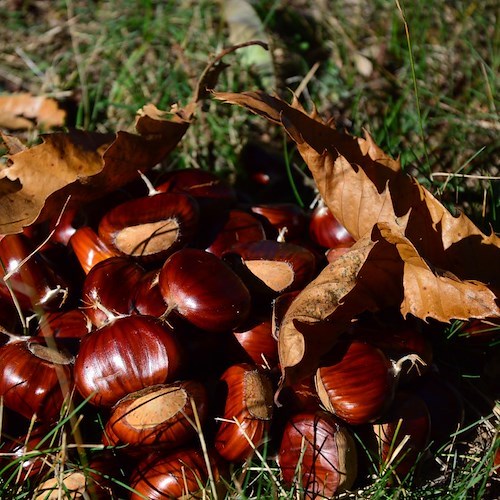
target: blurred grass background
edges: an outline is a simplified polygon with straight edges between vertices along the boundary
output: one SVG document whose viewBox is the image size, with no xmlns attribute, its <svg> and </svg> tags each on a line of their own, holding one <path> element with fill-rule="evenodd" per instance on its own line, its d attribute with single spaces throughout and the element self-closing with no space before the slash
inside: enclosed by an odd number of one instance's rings
<svg viewBox="0 0 500 500">
<path fill-rule="evenodd" d="M 260 88 L 290 100 L 290 90 L 300 89 L 302 101 L 310 109 L 313 102 L 322 116 L 336 119 L 337 126 L 359 136 L 366 127 L 384 150 L 401 159 L 405 168 L 450 207 L 458 206 L 486 231 L 491 222 L 498 231 L 500 148 L 497 91 L 498 87 L 499 43 L 498 4 L 493 0 L 479 2 L 435 0 L 421 2 L 377 0 L 310 1 L 304 0 L 255 0 L 249 3 L 257 20 L 238 10 L 243 2 L 206 0 L 128 0 L 94 1 L 0 0 L 0 92 L 28 91 L 36 95 L 47 94 L 77 105 L 69 125 L 106 132 L 132 128 L 135 112 L 149 101 L 167 111 L 173 103 L 187 104 L 191 90 L 207 62 L 232 42 L 241 19 L 252 27 L 244 36 L 265 36 L 270 44 L 269 60 L 244 49 L 224 59 L 231 64 L 219 80 L 218 90 L 242 91 Z M 237 174 L 246 143 L 257 141 L 282 153 L 282 140 L 243 110 L 208 101 L 172 161 L 176 166 L 194 166 Z"/>
</svg>

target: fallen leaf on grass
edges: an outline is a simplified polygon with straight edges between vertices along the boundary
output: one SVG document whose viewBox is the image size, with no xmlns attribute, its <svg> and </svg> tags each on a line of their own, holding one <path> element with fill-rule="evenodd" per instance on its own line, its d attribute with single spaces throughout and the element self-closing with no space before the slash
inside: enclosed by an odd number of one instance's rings
<svg viewBox="0 0 500 500">
<path fill-rule="evenodd" d="M 20 93 L 22 94 L 0 95 L 0 128 L 15 130 L 31 129 L 35 127 L 41 127 L 46 129 L 63 126 L 66 118 L 66 112 L 60 108 L 58 102 L 54 99 L 42 96 L 34 96 L 28 93 Z"/>
</svg>

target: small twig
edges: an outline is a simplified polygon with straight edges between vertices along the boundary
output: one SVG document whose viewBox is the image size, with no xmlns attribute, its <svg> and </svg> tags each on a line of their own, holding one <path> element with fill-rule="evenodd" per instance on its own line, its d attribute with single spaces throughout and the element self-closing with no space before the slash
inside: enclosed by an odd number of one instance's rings
<svg viewBox="0 0 500 500">
<path fill-rule="evenodd" d="M 460 178 L 469 178 L 481 180 L 500 180 L 500 176 L 493 176 L 474 174 L 464 174 L 454 173 L 438 172 L 430 173 L 431 177 L 444 177 L 451 178 L 455 177 Z"/>
<path fill-rule="evenodd" d="M 302 93 L 306 88 L 309 82 L 320 67 L 320 63 L 316 61 L 313 65 L 297 87 L 294 92 L 294 93 L 298 99 Z"/>
</svg>

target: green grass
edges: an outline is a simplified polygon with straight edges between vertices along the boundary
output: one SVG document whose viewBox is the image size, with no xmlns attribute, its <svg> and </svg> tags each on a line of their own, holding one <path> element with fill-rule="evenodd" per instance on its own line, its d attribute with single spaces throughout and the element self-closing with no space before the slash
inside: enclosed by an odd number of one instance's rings
<svg viewBox="0 0 500 500">
<path fill-rule="evenodd" d="M 301 95 L 307 107 L 313 102 L 322 116 L 335 118 L 339 127 L 359 136 L 366 127 L 385 151 L 400 157 L 404 168 L 449 207 L 459 207 L 484 230 L 500 229 L 500 158 L 498 107 L 498 84 L 500 28 L 495 0 L 476 2 L 433 0 L 399 2 L 384 0 L 352 2 L 333 0 L 324 10 L 316 7 L 323 2 L 282 2 L 275 0 L 257 0 L 254 4 L 269 35 L 275 61 L 276 88 L 264 88 L 259 74 L 245 66 L 240 54 L 228 55 L 229 68 L 221 75 L 217 89 L 239 91 L 259 88 L 290 98 L 289 88 L 295 90 L 315 62 L 320 64 Z M 198 76 L 211 58 L 229 44 L 227 28 L 216 0 L 166 1 L 141 0 L 32 2 L 0 0 L 0 92 L 27 91 L 37 94 L 46 93 L 75 104 L 70 126 L 100 131 L 132 130 L 135 112 L 149 101 L 167 111 L 173 103 L 186 104 Z M 295 184 L 302 182 L 292 167 L 305 170 L 297 152 L 285 143 L 281 132 L 241 110 L 208 99 L 176 152 L 169 159 L 164 168 L 198 167 L 218 172 L 232 179 L 240 177 L 245 141 L 261 141 L 286 158 L 291 197 L 308 206 L 312 199 L 302 199 Z M 483 407 L 478 414 L 475 391 L 467 408 L 473 416 L 467 436 L 475 445 L 468 447 L 462 442 L 463 432 L 456 436 L 452 445 L 439 451 L 434 462 L 442 467 L 436 477 L 425 484 L 405 482 L 397 486 L 389 485 L 390 474 L 377 474 L 360 487 L 359 498 L 487 498 L 498 481 L 492 470 L 492 457 L 500 445 L 493 428 L 499 421 Z M 234 472 L 232 483 L 228 484 L 229 496 L 241 498 L 270 498 L 276 495 L 277 468 L 275 462 L 257 460 Z M 29 498 L 34 485 L 16 483 L 21 457 L 0 469 L 0 497 Z M 40 453 L 53 461 L 65 448 L 60 439 L 67 422 L 63 419 L 40 447 Z M 71 452 L 68 464 L 80 468 L 80 456 Z M 443 351 L 457 341 L 452 329 Z M 481 432 L 497 441 L 483 442 Z M 478 373 L 460 373 L 463 380 Z M 362 64 L 372 66 L 364 74 Z M 287 498 L 296 498 L 292 490 Z"/>
</svg>

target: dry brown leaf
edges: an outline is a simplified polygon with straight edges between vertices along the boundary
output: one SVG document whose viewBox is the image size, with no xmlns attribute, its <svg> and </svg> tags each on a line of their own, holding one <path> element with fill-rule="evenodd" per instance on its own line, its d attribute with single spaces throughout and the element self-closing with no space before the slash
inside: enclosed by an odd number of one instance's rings
<svg viewBox="0 0 500 500">
<path fill-rule="evenodd" d="M 71 195 L 71 204 L 77 204 L 98 198 L 136 178 L 138 170 L 145 171 L 152 167 L 164 158 L 178 143 L 188 128 L 189 122 L 178 120 L 162 120 L 148 114 L 146 110 L 137 122 L 137 128 L 143 135 L 138 135 L 122 132 L 115 134 L 102 134 L 77 131 L 44 135 L 43 143 L 9 156 L 8 164 L 0 170 L 0 234 L 16 233 L 34 222 L 57 214 Z"/>
<path fill-rule="evenodd" d="M 66 117 L 66 112 L 60 108 L 58 102 L 54 99 L 42 96 L 33 96 L 28 93 L 20 93 L 22 94 L 0 95 L 0 128 L 12 130 L 32 129 L 37 126 L 42 127 L 47 129 L 64 125 Z"/>
<path fill-rule="evenodd" d="M 377 147 L 369 135 L 364 138 L 356 138 L 327 126 L 317 118 L 308 116 L 296 102 L 290 105 L 279 99 L 260 92 L 247 92 L 242 94 L 224 93 L 215 93 L 216 98 L 243 106 L 275 123 L 281 124 L 291 136 L 312 173 L 319 191 L 328 207 L 355 239 L 359 239 L 377 223 L 383 222 L 401 230 L 399 220 L 408 213 L 404 234 L 413 244 L 422 257 L 437 267 L 447 269 L 460 279 L 481 281 L 500 289 L 500 266 L 492 264 L 500 261 L 500 239 L 493 234 L 486 236 L 464 215 L 454 216 L 425 188 L 401 170 L 399 161 L 392 159 Z"/>
</svg>

